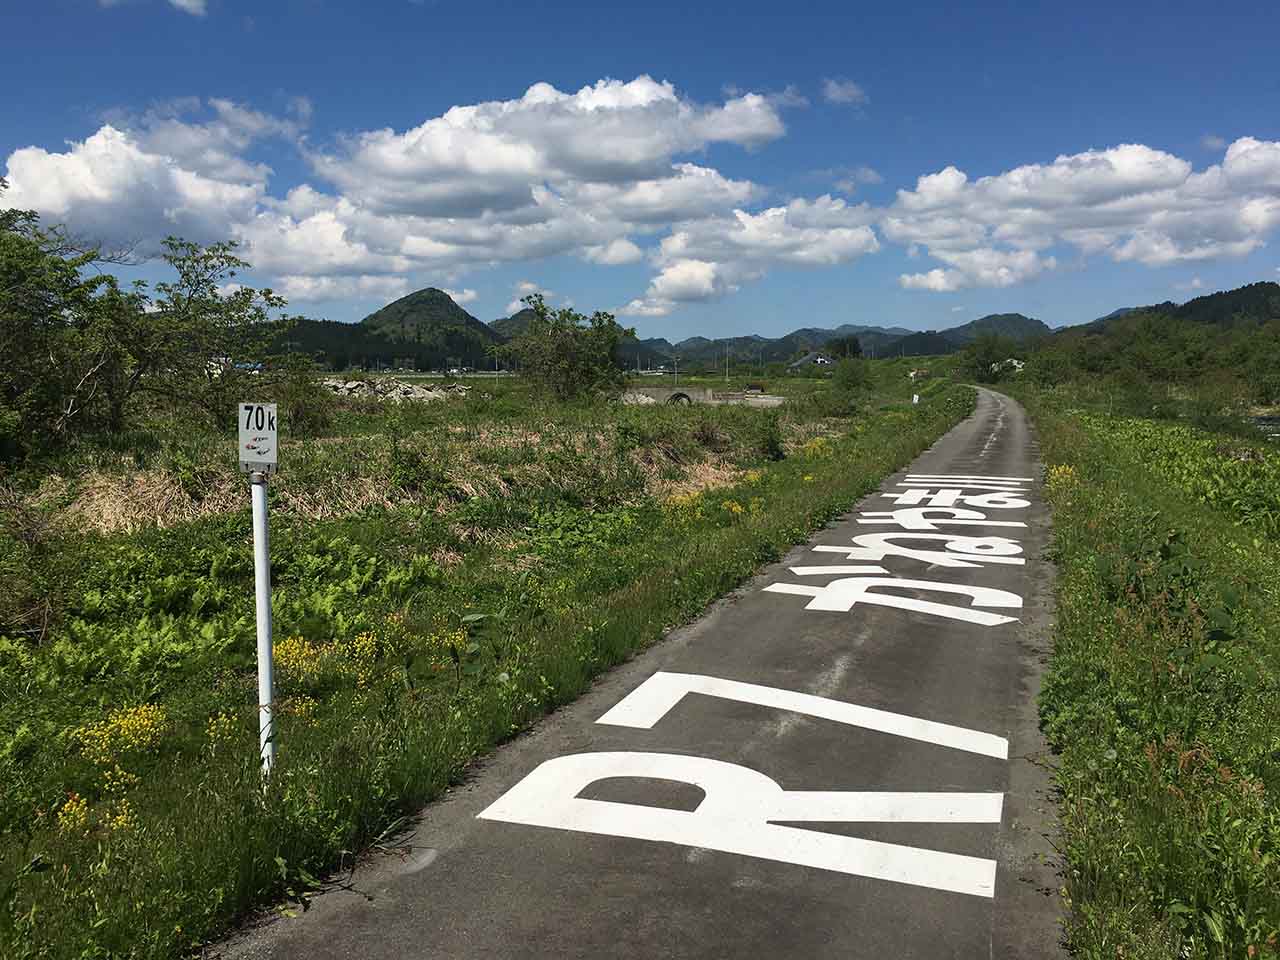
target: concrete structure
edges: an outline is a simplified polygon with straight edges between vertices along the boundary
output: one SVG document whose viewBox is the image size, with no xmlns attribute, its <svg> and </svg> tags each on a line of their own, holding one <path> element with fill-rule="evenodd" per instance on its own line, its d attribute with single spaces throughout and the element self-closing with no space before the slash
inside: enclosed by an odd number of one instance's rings
<svg viewBox="0 0 1280 960">
<path fill-rule="evenodd" d="M 649 397 L 655 402 L 679 405 L 697 404 L 738 404 L 765 407 L 779 407 L 784 401 L 783 397 L 764 394 L 759 392 L 715 391 L 708 387 L 698 386 L 664 386 L 630 385 L 624 393 Z"/>
<path fill-rule="evenodd" d="M 831 366 L 834 362 L 832 358 L 825 354 L 820 352 L 811 352 L 787 366 L 788 371 L 798 371 L 816 366 Z"/>
</svg>

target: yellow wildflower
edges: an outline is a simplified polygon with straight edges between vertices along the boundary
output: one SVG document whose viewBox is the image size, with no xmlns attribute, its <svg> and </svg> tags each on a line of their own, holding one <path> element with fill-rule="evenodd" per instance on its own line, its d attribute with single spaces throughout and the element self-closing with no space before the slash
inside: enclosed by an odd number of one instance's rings
<svg viewBox="0 0 1280 960">
<path fill-rule="evenodd" d="M 106 719 L 81 728 L 76 732 L 84 753 L 93 763 L 106 767 L 114 765 L 119 755 L 131 752 L 147 752 L 158 746 L 163 736 L 167 720 L 164 708 L 153 704 L 141 704 L 137 706 L 113 710 Z"/>
<path fill-rule="evenodd" d="M 114 794 L 124 794 L 137 785 L 141 781 L 137 775 L 123 769 L 117 764 L 111 768 L 104 770 L 102 776 L 104 792 Z"/>
<path fill-rule="evenodd" d="M 1051 490 L 1060 490 L 1073 486 L 1077 480 L 1077 473 L 1072 465 L 1054 465 L 1048 470 L 1047 485 Z"/>
<path fill-rule="evenodd" d="M 733 517 L 739 517 L 744 511 L 743 506 L 735 500 L 730 499 L 722 502 L 722 509 L 729 513 Z"/>
<path fill-rule="evenodd" d="M 802 481 L 806 483 L 810 483 L 814 481 L 813 475 L 807 474 L 802 476 Z"/>
<path fill-rule="evenodd" d="M 117 804 L 114 814 L 109 814 L 106 820 L 107 826 L 113 831 L 131 831 L 137 829 L 138 823 L 133 808 L 128 800 L 124 799 Z"/>
<path fill-rule="evenodd" d="M 273 646 L 273 657 L 275 666 L 285 677 L 302 682 L 312 680 L 318 671 L 321 652 L 317 646 L 301 636 L 295 635 L 286 638 Z"/>
<path fill-rule="evenodd" d="M 813 458 L 818 458 L 827 456 L 832 452 L 829 441 L 825 436 L 819 436 L 811 439 L 802 445 L 800 452 L 805 456 Z"/>
<path fill-rule="evenodd" d="M 376 661 L 378 657 L 380 648 L 377 637 L 369 632 L 363 632 L 352 639 L 338 642 L 335 647 L 345 658 L 347 672 L 354 674 L 358 686 L 366 686 L 374 679 Z"/>
<path fill-rule="evenodd" d="M 206 735 L 211 745 L 215 750 L 234 741 L 236 737 L 237 725 L 234 716 L 226 712 L 220 712 L 208 720 L 206 726 Z"/>
<path fill-rule="evenodd" d="M 88 802 L 73 791 L 59 810 L 57 816 L 58 830 L 64 834 L 79 833 L 83 832 L 87 826 L 88 818 Z"/>
<path fill-rule="evenodd" d="M 281 704 L 281 712 L 295 717 L 302 721 L 307 722 L 313 721 L 318 703 L 313 697 L 306 695 L 300 695 L 289 699 Z"/>
</svg>

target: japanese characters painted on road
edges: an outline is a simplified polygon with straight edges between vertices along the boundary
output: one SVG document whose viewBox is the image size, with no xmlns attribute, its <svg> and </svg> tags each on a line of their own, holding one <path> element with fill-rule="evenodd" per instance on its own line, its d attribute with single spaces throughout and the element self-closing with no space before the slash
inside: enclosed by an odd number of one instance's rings
<svg viewBox="0 0 1280 960">
<path fill-rule="evenodd" d="M 883 568 L 849 567 L 848 572 L 887 574 L 883 576 L 854 576 L 837 579 L 822 586 L 781 582 L 768 584 L 763 591 L 811 597 L 805 610 L 849 612 L 855 605 L 865 604 L 896 608 L 990 627 L 1014 622 L 1017 618 L 976 609 L 876 591 L 886 589 L 899 589 L 967 595 L 972 599 L 973 607 L 985 607 L 1001 609 L 1021 609 L 1022 597 L 1008 591 L 987 587 L 965 584 L 956 584 L 892 577 Z"/>
<path fill-rule="evenodd" d="M 911 506 L 923 504 L 932 507 L 952 507 L 959 503 L 977 507 L 1001 509 L 1024 509 L 1030 505 L 1029 501 L 1012 495 L 1021 491 L 1002 490 L 966 494 L 962 488 L 914 487 L 901 492 L 880 494 L 884 498 L 892 499 L 898 505 Z"/>
<path fill-rule="evenodd" d="M 278 466 L 277 404 L 241 403 L 237 420 L 239 465 L 241 472 L 264 473 L 268 474 L 277 472 Z"/>
<path fill-rule="evenodd" d="M 990 520 L 980 511 L 961 508 L 912 507 L 890 511 L 868 511 L 859 515 L 858 524 L 892 524 L 907 530 L 936 531 L 939 525 L 995 526 L 1025 528 L 1026 524 L 1020 521 L 1006 521 Z"/>
<path fill-rule="evenodd" d="M 1035 478 L 1023 477 L 1014 477 L 992 476 L 969 474 L 908 474 L 907 481 L 923 481 L 931 483 L 945 482 L 949 485 L 955 485 L 952 481 L 972 481 L 1003 484 L 1017 486 L 1033 482 Z"/>
<path fill-rule="evenodd" d="M 567 755 L 544 762 L 477 816 L 482 819 L 586 833 L 678 844 L 982 897 L 994 895 L 995 860 L 776 825 L 775 821 L 819 823 L 1000 823 L 1003 800 L 1002 793 L 787 791 L 763 774 L 739 765 L 704 757 L 647 752 L 617 751 Z M 843 723 L 997 757 L 1007 757 L 1008 742 L 992 735 L 791 691 L 697 675 L 656 673 L 597 721 L 648 729 L 689 693 L 699 693 L 801 712 Z M 682 782 L 698 787 L 705 795 L 695 811 L 685 811 L 579 797 L 591 783 L 617 778 Z"/>
<path fill-rule="evenodd" d="M 937 566 L 952 568 L 975 568 L 984 564 L 1025 565 L 1021 546 L 1013 539 L 995 536 L 966 536 L 958 534 L 909 531 L 867 534 L 852 537 L 853 547 L 818 544 L 811 549 L 816 552 L 840 555 L 850 560 L 879 561 L 889 556 L 907 558 Z M 852 572 L 843 566 L 831 567 L 804 566 L 790 568 L 797 575 L 841 574 Z M 939 541 L 944 549 L 934 550 L 908 546 L 897 541 Z"/>
</svg>

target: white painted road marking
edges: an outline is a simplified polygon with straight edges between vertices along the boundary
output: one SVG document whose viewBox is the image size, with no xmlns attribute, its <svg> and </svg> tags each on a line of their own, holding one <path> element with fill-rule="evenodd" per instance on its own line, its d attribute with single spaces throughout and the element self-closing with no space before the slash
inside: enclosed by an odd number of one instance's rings
<svg viewBox="0 0 1280 960">
<path fill-rule="evenodd" d="M 891 511 L 870 511 L 860 514 L 858 524 L 894 524 L 908 530 L 938 530 L 938 524 L 984 526 L 996 526 L 1026 528 L 1026 523 L 1019 521 L 1003 521 L 989 520 L 981 511 L 958 508 L 945 509 L 931 508 L 908 508 Z"/>
<path fill-rule="evenodd" d="M 904 596 L 872 592 L 874 587 L 910 589 L 969 595 L 975 606 L 1014 609 L 1022 608 L 1022 598 L 1008 591 L 981 586 L 884 577 L 851 577 L 835 580 L 823 586 L 777 582 L 763 587 L 764 591 L 812 597 L 805 610 L 848 612 L 861 603 L 898 608 L 991 627 L 1013 622 L 1016 618 Z"/>
<path fill-rule="evenodd" d="M 562 756 L 544 762 L 477 816 L 482 819 L 594 834 L 678 844 L 822 869 L 840 873 L 990 898 L 994 893 L 996 861 L 779 825 L 769 821 L 822 822 L 894 822 L 928 813 L 944 822 L 1000 822 L 1002 794 L 919 794 L 901 795 L 784 791 L 769 777 L 739 765 L 706 758 L 661 753 L 603 752 Z M 615 778 L 660 779 L 696 785 L 705 795 L 697 809 L 691 812 L 578 797 L 594 782 Z"/>
<path fill-rule="evenodd" d="M 931 507 L 951 507 L 961 504 L 977 507 L 1004 509 L 1024 509 L 1030 505 L 1028 500 L 1013 496 L 1014 492 L 1022 495 L 1023 490 L 999 488 L 967 494 L 960 488 L 939 488 L 931 486 L 915 487 L 903 491 L 882 493 L 880 497 L 893 500 L 898 505 L 917 505 L 924 504 Z"/>
<path fill-rule="evenodd" d="M 939 478 L 933 479 L 908 480 L 897 484 L 897 486 L 910 488 L 921 487 L 940 487 L 987 490 L 997 490 L 1024 493 L 1027 488 L 1021 484 L 989 481 L 967 480 L 960 478 Z"/>
<path fill-rule="evenodd" d="M 1020 556 L 1022 549 L 1018 542 L 1010 538 L 994 536 L 974 537 L 957 534 L 917 532 L 864 534 L 853 537 L 854 548 L 831 545 L 816 545 L 811 549 L 816 552 L 844 555 L 848 560 L 877 561 L 889 556 L 908 558 L 938 566 L 956 568 L 969 568 L 978 567 L 985 563 L 1015 565 L 1025 565 L 1025 559 Z M 942 541 L 945 551 L 918 549 L 898 544 L 898 540 L 917 540 Z M 791 568 L 797 573 L 806 568 Z"/>
<path fill-rule="evenodd" d="M 950 480 L 957 480 L 961 479 L 994 482 L 1003 482 L 1017 484 L 1034 482 L 1035 478 L 1021 477 L 1003 477 L 983 475 L 941 474 L 907 474 L 907 480 L 927 480 L 931 481 Z"/>
<path fill-rule="evenodd" d="M 700 694 L 785 710 L 918 741 L 1001 759 L 1008 758 L 1008 741 L 992 734 L 791 690 L 697 674 L 658 671 L 647 679 L 598 719 L 598 723 L 649 730 L 688 694 Z"/>
</svg>

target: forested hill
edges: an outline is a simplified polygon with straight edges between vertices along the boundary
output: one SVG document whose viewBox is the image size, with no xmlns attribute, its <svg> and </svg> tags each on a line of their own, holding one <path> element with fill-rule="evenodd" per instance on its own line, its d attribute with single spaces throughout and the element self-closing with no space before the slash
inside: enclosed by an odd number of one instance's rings
<svg viewBox="0 0 1280 960">
<path fill-rule="evenodd" d="M 445 290 L 426 288 L 396 300 L 355 324 L 326 321 L 303 320 L 296 322 L 276 347 L 311 354 L 322 364 L 337 369 L 383 365 L 409 366 L 424 370 L 457 365 L 478 368 L 490 367 L 489 347 L 506 339 L 458 306 Z"/>
<path fill-rule="evenodd" d="M 1086 326 L 1093 329 L 1101 329 L 1123 318 L 1135 315 L 1162 316 L 1225 328 L 1244 326 L 1259 326 L 1280 318 L 1280 283 L 1261 281 L 1232 290 L 1219 292 L 1198 297 L 1180 305 L 1171 301 L 1140 307 L 1119 309 Z"/>
<path fill-rule="evenodd" d="M 1152 309 L 1161 310 L 1176 318 L 1199 323 L 1206 323 L 1228 328 L 1240 326 L 1258 326 L 1280 318 L 1280 283 L 1263 281 L 1232 290 L 1198 297 L 1179 306 L 1164 304 Z"/>
<path fill-rule="evenodd" d="M 1280 283 L 1260 282 L 1236 289 L 1199 297 L 1183 304 L 1163 303 L 1121 311 L 1087 324 L 1060 330 L 1031 357 L 1031 375 L 1045 383 L 1063 382 L 1075 377 L 1111 377 L 1126 390 L 1140 383 L 1212 384 L 1225 393 L 1231 383 L 1243 384 L 1252 403 L 1268 405 L 1280 402 Z"/>
<path fill-rule="evenodd" d="M 1021 343 L 1028 343 L 1049 335 L 1053 331 L 1042 321 L 1017 313 L 988 315 L 960 326 L 939 331 L 928 331 L 912 333 L 886 344 L 879 356 L 923 356 L 956 353 L 980 336 L 994 335 Z"/>
<path fill-rule="evenodd" d="M 983 334 L 993 334 L 1021 341 L 1033 340 L 1051 333 L 1051 328 L 1041 321 L 1018 313 L 988 315 L 964 325 L 944 332 L 948 339 L 958 342 L 968 342 Z"/>
<path fill-rule="evenodd" d="M 450 348 L 465 353 L 478 348 L 482 350 L 502 339 L 496 332 L 456 304 L 449 294 L 437 288 L 425 288 L 397 300 L 364 318 L 359 324 L 368 331 L 391 340 L 438 346 L 446 351 Z"/>
<path fill-rule="evenodd" d="M 536 315 L 533 309 L 527 307 L 508 317 L 499 318 L 489 323 L 489 327 L 506 340 L 525 332 L 532 318 Z"/>
</svg>

